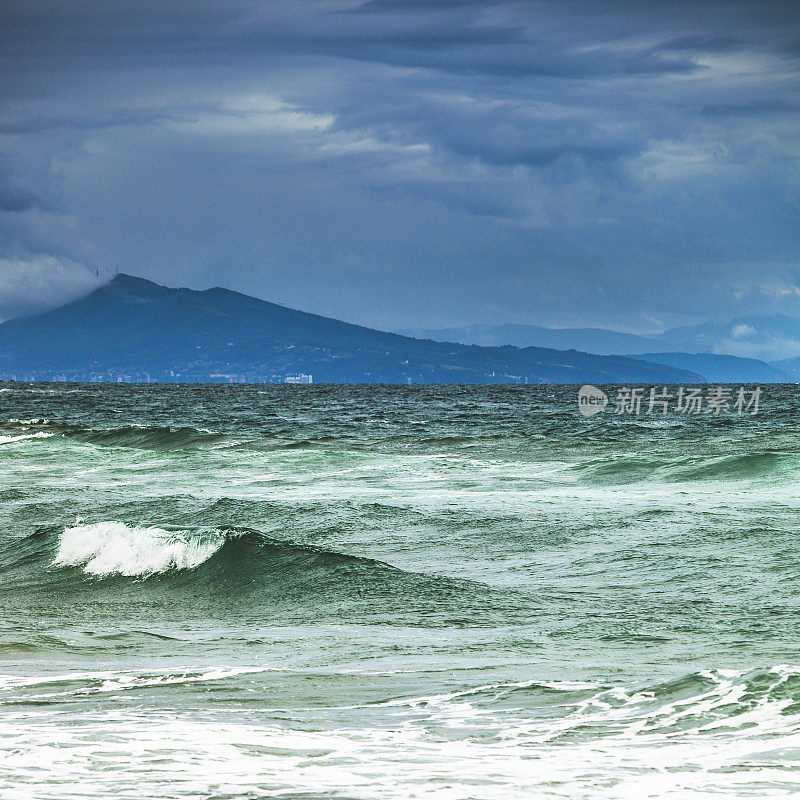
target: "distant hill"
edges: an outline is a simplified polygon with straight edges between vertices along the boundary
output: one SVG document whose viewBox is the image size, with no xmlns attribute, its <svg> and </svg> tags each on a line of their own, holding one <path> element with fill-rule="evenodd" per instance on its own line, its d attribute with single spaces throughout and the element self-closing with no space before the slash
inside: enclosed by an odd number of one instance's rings
<svg viewBox="0 0 800 800">
<path fill-rule="evenodd" d="M 780 359 L 797 358 L 800 354 L 800 319 L 781 314 L 741 316 L 724 322 L 709 322 L 697 325 L 669 329 L 657 337 L 662 344 L 656 349 L 695 352 L 710 352 L 754 358 L 775 362 Z"/>
<path fill-rule="evenodd" d="M 591 353 L 642 356 L 654 353 L 708 353 L 760 360 L 764 363 L 800 357 L 800 319 L 787 315 L 774 314 L 744 316 L 721 322 L 708 322 L 691 326 L 675 327 L 658 334 L 639 335 L 598 328 L 550 328 L 522 324 L 478 325 L 450 328 L 406 330 L 400 332 L 406 335 L 423 336 L 439 340 L 490 346 L 509 344 L 521 347 L 533 346 L 560 349 L 572 348 Z"/>
<path fill-rule="evenodd" d="M 558 349 L 574 349 L 597 354 L 614 355 L 640 355 L 658 348 L 658 339 L 598 328 L 564 328 L 560 329 L 520 324 L 484 325 L 475 324 L 461 327 L 429 329 L 410 329 L 399 331 L 403 334 L 443 341 L 449 341 L 486 346 L 496 346 L 511 345 L 519 347 L 531 346 Z"/>
<path fill-rule="evenodd" d="M 371 383 L 376 382 L 508 383 L 535 382 L 595 383 L 616 382 L 666 383 L 698 381 L 701 377 L 691 371 L 629 358 L 541 348 L 483 347 L 422 340 L 375 330 L 291 309 L 220 288 L 203 291 L 167 288 L 136 277 L 120 274 L 110 283 L 79 300 L 33 317 L 11 320 L 0 325 L 0 379 L 45 380 L 147 380 L 193 382 L 285 381 L 301 374 L 312 375 L 315 382 Z"/>
<path fill-rule="evenodd" d="M 800 379 L 800 359 L 769 363 L 758 358 L 737 356 L 730 352 L 767 354 L 800 351 L 800 320 L 780 315 L 736 319 L 726 323 L 711 323 L 670 329 L 662 333 L 645 336 L 597 328 L 573 328 L 555 329 L 529 325 L 472 325 L 459 328 L 425 329 L 407 332 L 439 339 L 488 346 L 514 345 L 520 347 L 534 346 L 561 349 L 571 348 L 600 355 L 614 354 L 630 356 L 699 373 L 709 381 L 750 383 L 789 382 Z"/>
<path fill-rule="evenodd" d="M 785 359 L 774 362 L 773 366 L 787 373 L 792 381 L 796 382 L 800 381 L 800 358 L 792 358 L 790 359 Z"/>
<path fill-rule="evenodd" d="M 756 359 L 740 358 L 735 356 L 706 353 L 679 353 L 648 353 L 641 356 L 644 360 L 653 363 L 659 363 L 700 373 L 711 383 L 788 383 L 797 380 L 788 371 Z"/>
</svg>

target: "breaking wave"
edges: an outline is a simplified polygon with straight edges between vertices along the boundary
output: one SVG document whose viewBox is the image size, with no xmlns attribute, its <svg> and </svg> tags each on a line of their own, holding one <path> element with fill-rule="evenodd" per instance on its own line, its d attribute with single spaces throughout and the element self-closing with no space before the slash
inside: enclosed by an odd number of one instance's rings
<svg viewBox="0 0 800 800">
<path fill-rule="evenodd" d="M 49 438 L 55 435 L 54 433 L 41 431 L 33 433 L 24 433 L 17 435 L 0 435 L 0 445 L 8 444 L 31 439 Z"/>
<path fill-rule="evenodd" d="M 755 452 L 720 455 L 649 455 L 617 454 L 591 459 L 576 465 L 573 469 L 591 480 L 603 483 L 624 483 L 651 480 L 671 482 L 760 479 L 794 473 L 800 466 L 800 460 L 795 451 L 765 450 Z"/>
<path fill-rule="evenodd" d="M 151 527 L 131 527 L 119 522 L 102 522 L 66 528 L 60 538 L 58 551 L 52 566 L 80 566 L 88 575 L 103 576 L 116 574 L 131 577 L 142 577 L 171 570 L 192 569 L 205 561 L 220 549 L 225 541 L 225 533 L 217 531 L 199 535 L 186 531 L 172 531 Z"/>
<path fill-rule="evenodd" d="M 73 440 L 101 446 L 110 446 L 160 450 L 181 449 L 213 444 L 223 439 L 225 435 L 210 430 L 184 426 L 179 427 L 131 424 L 117 427 L 99 428 L 55 422 L 45 418 L 34 418 L 26 419 L 12 418 L 0 426 L 0 443 L 35 438 L 48 438 L 59 436 Z"/>
<path fill-rule="evenodd" d="M 170 619 L 230 614 L 239 618 L 284 619 L 356 618 L 363 623 L 406 614 L 410 625 L 423 626 L 450 624 L 492 625 L 499 615 L 512 619 L 529 614 L 512 590 L 496 589 L 477 581 L 409 571 L 367 557 L 276 539 L 249 528 L 145 526 L 113 521 L 86 523 L 80 520 L 68 527 L 45 527 L 28 536 L 0 543 L 0 573 L 4 586 L 38 607 L 49 605 L 56 598 L 65 603 L 99 603 L 111 613 L 122 604 L 132 616 L 144 613 Z"/>
<path fill-rule="evenodd" d="M 130 526 L 116 520 L 85 524 L 79 519 L 75 525 L 64 528 L 58 538 L 58 547 L 50 566 L 54 568 L 77 567 L 86 575 L 96 578 L 119 576 L 137 578 L 165 576 L 194 571 L 200 580 L 200 567 L 206 568 L 203 576 L 230 577 L 234 575 L 244 584 L 259 578 L 265 579 L 281 565 L 284 573 L 291 563 L 294 572 L 309 575 L 316 569 L 346 568 L 350 572 L 366 570 L 404 574 L 401 570 L 379 561 L 271 538 L 260 532 L 247 528 L 207 528 L 185 529 L 169 526 L 162 527 Z"/>
</svg>

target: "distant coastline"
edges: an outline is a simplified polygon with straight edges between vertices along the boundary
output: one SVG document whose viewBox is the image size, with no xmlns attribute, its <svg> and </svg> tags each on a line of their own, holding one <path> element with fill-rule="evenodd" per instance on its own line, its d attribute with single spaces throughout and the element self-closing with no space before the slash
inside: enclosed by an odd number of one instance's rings
<svg viewBox="0 0 800 800">
<path fill-rule="evenodd" d="M 627 357 L 548 348 L 486 347 L 402 336 L 296 310 L 220 288 L 201 291 L 165 287 L 137 277 L 122 274 L 85 297 L 36 316 L 11 320 L 0 325 L 0 378 L 33 381 L 201 383 L 333 383 L 449 384 L 674 383 L 702 382 L 707 376 L 693 370 Z"/>
</svg>

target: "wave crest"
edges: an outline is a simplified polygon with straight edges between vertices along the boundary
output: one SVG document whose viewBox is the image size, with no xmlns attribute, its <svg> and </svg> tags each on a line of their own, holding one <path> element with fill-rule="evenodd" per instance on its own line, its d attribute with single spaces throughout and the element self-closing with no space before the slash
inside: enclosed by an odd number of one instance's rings
<svg viewBox="0 0 800 800">
<path fill-rule="evenodd" d="M 28 434 L 23 433 L 23 434 L 12 436 L 8 436 L 0 435 L 0 444 L 8 444 L 26 440 L 35 439 L 50 438 L 56 434 L 39 431 L 39 432 Z"/>
<path fill-rule="evenodd" d="M 64 530 L 60 537 L 58 550 L 52 566 L 66 566 L 81 567 L 85 573 L 96 576 L 120 575 L 130 577 L 144 577 L 173 570 L 194 569 L 216 553 L 225 542 L 225 533 L 221 531 L 193 532 L 182 530 L 171 531 L 155 527 L 131 527 L 119 522 L 100 522 L 92 524 L 77 524 Z"/>
<path fill-rule="evenodd" d="M 584 475 L 589 480 L 602 483 L 617 484 L 633 483 L 648 480 L 671 482 L 752 480 L 777 477 L 785 474 L 791 478 L 800 466 L 796 453 L 792 450 L 764 450 L 755 452 L 726 454 L 700 454 L 696 455 L 678 454 L 613 454 L 590 459 L 576 465 L 572 469 Z"/>
<path fill-rule="evenodd" d="M 185 449 L 211 445 L 225 438 L 223 434 L 202 428 L 131 424 L 113 427 L 92 427 L 53 421 L 46 418 L 11 418 L 0 424 L 0 444 L 4 438 L 9 441 L 28 438 L 46 438 L 57 436 L 98 446 L 123 447 L 158 450 Z"/>
</svg>

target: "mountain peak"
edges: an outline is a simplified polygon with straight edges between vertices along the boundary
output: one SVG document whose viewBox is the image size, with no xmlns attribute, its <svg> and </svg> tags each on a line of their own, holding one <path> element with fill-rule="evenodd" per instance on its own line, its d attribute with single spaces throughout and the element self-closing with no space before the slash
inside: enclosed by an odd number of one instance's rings
<svg viewBox="0 0 800 800">
<path fill-rule="evenodd" d="M 152 281 L 136 276 L 130 275 L 126 273 L 117 273 L 111 281 L 106 285 L 118 288 L 161 288 L 165 288 Z"/>
</svg>

